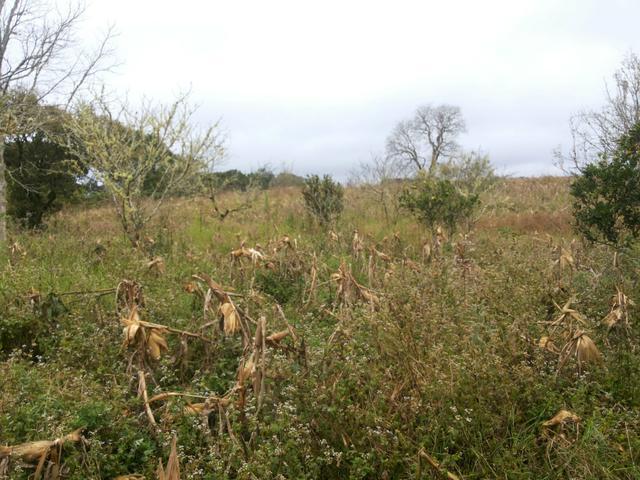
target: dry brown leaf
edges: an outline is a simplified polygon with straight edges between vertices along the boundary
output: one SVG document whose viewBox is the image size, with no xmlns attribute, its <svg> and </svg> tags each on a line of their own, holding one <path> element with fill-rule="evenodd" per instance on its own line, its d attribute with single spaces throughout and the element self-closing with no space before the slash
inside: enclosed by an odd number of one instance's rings
<svg viewBox="0 0 640 480">
<path fill-rule="evenodd" d="M 558 354 L 559 352 L 558 348 L 556 347 L 551 338 L 547 336 L 542 336 L 538 342 L 538 346 L 542 349 L 546 350 L 552 353 Z"/>
<path fill-rule="evenodd" d="M 159 360 L 163 351 L 166 352 L 168 351 L 168 346 L 166 340 L 161 334 L 165 332 L 161 329 L 151 328 L 147 340 L 147 346 L 150 356 L 155 360 Z"/>
<path fill-rule="evenodd" d="M 137 307 L 135 304 L 131 309 L 128 317 L 121 318 L 121 322 L 124 326 L 123 328 L 124 342 L 124 346 L 126 347 L 133 343 L 136 337 L 137 333 L 141 327 L 140 322 L 140 318 L 137 311 Z"/>
<path fill-rule="evenodd" d="M 201 403 L 191 403 L 187 404 L 184 408 L 184 413 L 190 415 L 197 415 L 202 414 L 205 409 L 206 405 L 207 404 L 203 402 Z"/>
<path fill-rule="evenodd" d="M 587 363 L 600 362 L 602 359 L 602 355 L 595 344 L 592 339 L 585 334 L 583 334 L 578 337 L 576 347 L 576 354 L 579 364 L 583 363 Z"/>
<path fill-rule="evenodd" d="M 161 257 L 155 257 L 155 258 L 148 262 L 147 265 L 148 270 L 160 275 L 165 273 L 166 269 L 165 263 L 163 258 Z"/>
<path fill-rule="evenodd" d="M 239 260 L 242 258 L 246 258 L 250 259 L 253 263 L 257 263 L 264 259 L 264 254 L 257 249 L 253 248 L 247 248 L 243 246 L 240 248 L 232 251 L 230 254 L 234 260 Z"/>
<path fill-rule="evenodd" d="M 593 340 L 582 331 L 578 330 L 568 341 L 562 349 L 559 355 L 558 368 L 559 372 L 570 357 L 575 356 L 578 364 L 579 372 L 582 368 L 583 363 L 598 363 L 602 361 L 602 355 L 593 341 Z"/>
<path fill-rule="evenodd" d="M 8 446 L 0 447 L 0 460 L 5 463 L 4 467 L 8 468 L 8 462 L 10 458 L 16 458 L 27 463 L 37 463 L 36 471 L 33 478 L 40 478 L 46 462 L 49 458 L 52 473 L 49 478 L 57 478 L 55 475 L 59 468 L 60 456 L 58 450 L 66 443 L 78 443 L 83 439 L 82 434 L 82 429 L 77 429 L 69 434 L 51 441 L 44 440 L 38 441 L 28 442 L 14 446 Z"/>
<path fill-rule="evenodd" d="M 223 330 L 225 334 L 231 335 L 237 332 L 241 329 L 240 318 L 236 308 L 235 308 L 234 304 L 229 301 L 228 302 L 222 303 L 219 307 L 219 314 L 222 318 L 223 322 Z"/>
<path fill-rule="evenodd" d="M 547 428 L 553 428 L 558 426 L 562 426 L 571 423 L 579 423 L 581 419 L 577 415 L 570 411 L 563 409 L 561 409 L 550 419 L 542 423 L 542 427 Z"/>
<path fill-rule="evenodd" d="M 279 342 L 290 334 L 290 333 L 289 329 L 274 333 L 266 337 L 266 342 L 271 344 L 275 344 L 279 343 Z"/>
</svg>

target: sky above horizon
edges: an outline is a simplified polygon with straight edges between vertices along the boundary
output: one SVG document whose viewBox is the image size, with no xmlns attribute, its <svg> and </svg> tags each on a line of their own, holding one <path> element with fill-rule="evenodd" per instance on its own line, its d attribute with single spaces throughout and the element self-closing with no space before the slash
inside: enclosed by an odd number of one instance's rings
<svg viewBox="0 0 640 480">
<path fill-rule="evenodd" d="M 276 170 L 287 169 L 299 174 L 329 173 L 343 180 L 361 163 L 384 151 L 385 139 L 398 121 L 411 117 L 417 106 L 430 103 L 459 105 L 466 120 L 468 132 L 459 139 L 465 149 L 486 152 L 501 174 L 536 175 L 560 173 L 554 165 L 553 150 L 569 143 L 568 119 L 574 112 L 603 105 L 606 83 L 629 51 L 640 52 L 637 21 L 640 17 L 640 1 L 553 0 L 353 1 L 210 1 L 90 0 L 80 35 L 89 42 L 113 23 L 117 36 L 113 44 L 119 66 L 105 80 L 113 91 L 134 99 L 143 97 L 166 103 L 188 89 L 198 106 L 197 121 L 205 126 L 219 120 L 226 134 L 228 156 L 222 168 L 236 168 L 247 171 L 267 165 Z"/>
</svg>

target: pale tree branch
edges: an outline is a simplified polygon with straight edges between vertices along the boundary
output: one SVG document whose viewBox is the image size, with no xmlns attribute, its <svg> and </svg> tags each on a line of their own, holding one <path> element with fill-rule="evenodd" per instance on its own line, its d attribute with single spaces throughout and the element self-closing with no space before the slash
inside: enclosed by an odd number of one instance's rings
<svg viewBox="0 0 640 480">
<path fill-rule="evenodd" d="M 634 53 L 630 51 L 624 58 L 619 69 L 613 74 L 613 86 L 605 82 L 605 95 L 606 101 L 603 107 L 598 110 L 587 110 L 572 116 L 569 122 L 571 141 L 568 154 L 559 150 L 555 152 L 556 159 L 560 165 L 568 163 L 574 172 L 579 171 L 586 165 L 607 157 L 616 149 L 619 139 L 635 125 L 640 122 L 640 58 Z"/>
<path fill-rule="evenodd" d="M 87 166 L 112 197 L 117 214 L 125 231 L 132 244 L 137 246 L 143 230 L 169 196 L 179 192 L 197 179 L 200 173 L 211 169 L 223 156 L 222 141 L 217 134 L 218 124 L 203 131 L 196 128 L 193 123 L 195 110 L 189 103 L 187 96 L 181 96 L 169 106 L 156 106 L 145 100 L 137 109 L 124 103 L 114 108 L 99 96 L 90 103 L 80 104 L 65 126 L 69 136 L 61 139 L 68 151 L 78 159 L 74 168 L 78 171 Z"/>
</svg>

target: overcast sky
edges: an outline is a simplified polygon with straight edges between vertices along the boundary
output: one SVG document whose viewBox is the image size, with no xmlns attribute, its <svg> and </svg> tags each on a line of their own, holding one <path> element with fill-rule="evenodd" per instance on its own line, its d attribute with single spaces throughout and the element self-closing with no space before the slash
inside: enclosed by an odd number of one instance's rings
<svg viewBox="0 0 640 480">
<path fill-rule="evenodd" d="M 630 49 L 640 53 L 640 0 L 467 0 L 415 1 L 281 0 L 231 1 L 94 0 L 89 3 L 82 35 L 90 38 L 113 23 L 118 34 L 114 46 L 121 65 L 108 80 L 110 86 L 135 98 L 141 95 L 168 102 L 178 93 L 191 88 L 193 100 L 200 105 L 198 120 L 206 125 L 220 119 L 227 133 L 229 155 L 224 167 L 251 170 L 269 163 L 275 170 L 284 166 L 299 174 L 331 173 L 344 180 L 357 164 L 384 150 L 386 136 L 397 122 L 411 116 L 417 105 L 446 103 L 460 105 L 469 130 L 460 140 L 465 148 L 486 151 L 501 172 L 519 175 L 555 173 L 552 150 L 568 141 L 568 118 L 574 111 L 603 104 L 604 84 Z"/>
</svg>

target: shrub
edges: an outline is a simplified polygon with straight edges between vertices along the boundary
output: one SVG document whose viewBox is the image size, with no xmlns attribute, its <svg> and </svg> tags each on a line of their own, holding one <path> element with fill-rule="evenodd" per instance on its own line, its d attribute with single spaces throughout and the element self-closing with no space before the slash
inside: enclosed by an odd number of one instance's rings
<svg viewBox="0 0 640 480">
<path fill-rule="evenodd" d="M 403 191 L 400 197 L 400 205 L 412 213 L 428 228 L 433 230 L 437 225 L 442 224 L 451 232 L 455 231 L 458 225 L 463 221 L 469 219 L 479 204 L 479 194 L 468 194 L 463 192 L 455 183 L 448 179 L 443 179 L 425 175 L 420 177 L 408 188 Z"/>
<path fill-rule="evenodd" d="M 640 230 L 640 122 L 619 140 L 617 148 L 609 158 L 604 156 L 597 162 L 589 164 L 583 168 L 571 185 L 571 194 L 573 198 L 573 211 L 577 230 L 589 240 L 617 245 L 627 244 L 638 237 Z"/>
<path fill-rule="evenodd" d="M 496 183 L 498 178 L 488 156 L 488 155 L 472 151 L 470 152 L 464 152 L 458 157 L 452 158 L 438 166 L 437 174 L 438 178 L 447 179 L 455 183 L 457 187 L 467 194 L 474 195 L 478 195 L 491 189 Z"/>
<path fill-rule="evenodd" d="M 339 216 L 344 208 L 343 201 L 344 191 L 342 186 L 336 182 L 328 175 L 324 175 L 322 179 L 317 175 L 313 175 L 306 178 L 303 190 L 302 192 L 306 207 L 313 217 L 322 225 L 326 225 L 336 220 Z"/>
</svg>

